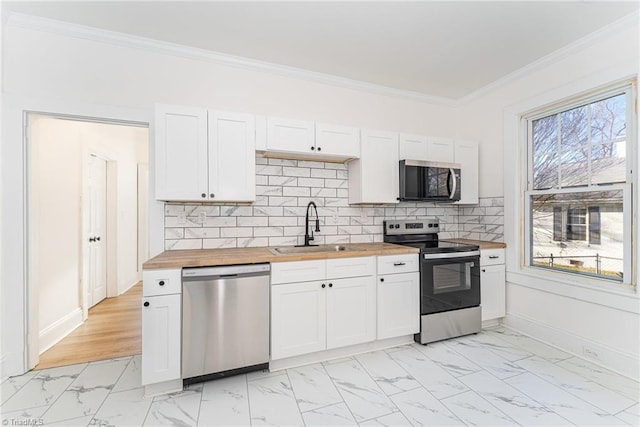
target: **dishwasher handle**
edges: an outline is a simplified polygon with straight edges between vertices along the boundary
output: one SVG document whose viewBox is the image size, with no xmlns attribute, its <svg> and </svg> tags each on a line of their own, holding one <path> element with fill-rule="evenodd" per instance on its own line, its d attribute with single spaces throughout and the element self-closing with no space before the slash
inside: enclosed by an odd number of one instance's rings
<svg viewBox="0 0 640 427">
<path fill-rule="evenodd" d="M 229 266 L 204 267 L 182 268 L 182 278 L 186 279 L 219 278 L 230 277 L 255 276 L 260 275 L 270 275 L 270 263 L 263 263 L 261 264 L 231 265 Z"/>
</svg>

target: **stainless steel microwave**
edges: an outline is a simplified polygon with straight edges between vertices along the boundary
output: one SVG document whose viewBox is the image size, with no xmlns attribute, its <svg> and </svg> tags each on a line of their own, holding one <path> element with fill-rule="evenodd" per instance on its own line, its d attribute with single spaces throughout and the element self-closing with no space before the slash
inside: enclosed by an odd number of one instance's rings
<svg viewBox="0 0 640 427">
<path fill-rule="evenodd" d="M 461 164 L 451 163 L 432 162 L 409 160 L 401 160 L 399 166 L 399 200 L 404 201 L 423 201 L 454 202 L 460 200 L 461 188 L 460 176 Z"/>
</svg>

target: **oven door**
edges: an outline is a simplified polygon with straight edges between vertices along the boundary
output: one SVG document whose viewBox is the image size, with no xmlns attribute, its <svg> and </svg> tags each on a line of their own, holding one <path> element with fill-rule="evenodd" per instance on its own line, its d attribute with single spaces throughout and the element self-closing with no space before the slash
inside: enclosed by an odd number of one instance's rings
<svg viewBox="0 0 640 427">
<path fill-rule="evenodd" d="M 479 250 L 470 252 L 464 252 L 421 254 L 420 272 L 421 276 L 421 315 L 443 312 L 480 305 L 480 285 Z"/>
</svg>

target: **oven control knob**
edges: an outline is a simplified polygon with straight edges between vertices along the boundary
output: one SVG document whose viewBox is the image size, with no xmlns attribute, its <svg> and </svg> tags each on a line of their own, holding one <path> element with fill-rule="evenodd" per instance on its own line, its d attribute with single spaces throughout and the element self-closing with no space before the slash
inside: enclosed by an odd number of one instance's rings
<svg viewBox="0 0 640 427">
<path fill-rule="evenodd" d="M 438 224 L 434 224 L 433 227 L 437 228 L 440 226 Z"/>
<path fill-rule="evenodd" d="M 432 228 L 434 225 L 431 223 L 429 223 L 428 226 L 428 228 Z"/>
<path fill-rule="evenodd" d="M 389 224 L 389 229 L 393 229 L 394 227 L 394 225 L 393 224 Z"/>
<path fill-rule="evenodd" d="M 396 229 L 400 228 L 400 226 L 401 225 L 397 224 L 395 226 Z"/>
</svg>

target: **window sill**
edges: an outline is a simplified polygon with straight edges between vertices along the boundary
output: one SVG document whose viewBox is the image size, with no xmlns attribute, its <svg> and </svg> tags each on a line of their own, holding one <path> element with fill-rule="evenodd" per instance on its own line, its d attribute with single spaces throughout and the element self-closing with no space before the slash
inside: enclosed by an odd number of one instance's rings
<svg viewBox="0 0 640 427">
<path fill-rule="evenodd" d="M 633 285 L 618 284 L 614 282 L 560 272 L 550 271 L 541 268 L 529 267 L 523 267 L 517 270 L 507 271 L 507 282 L 514 285 L 523 286 L 538 290 L 617 309 L 640 314 L 640 298 Z"/>
</svg>

